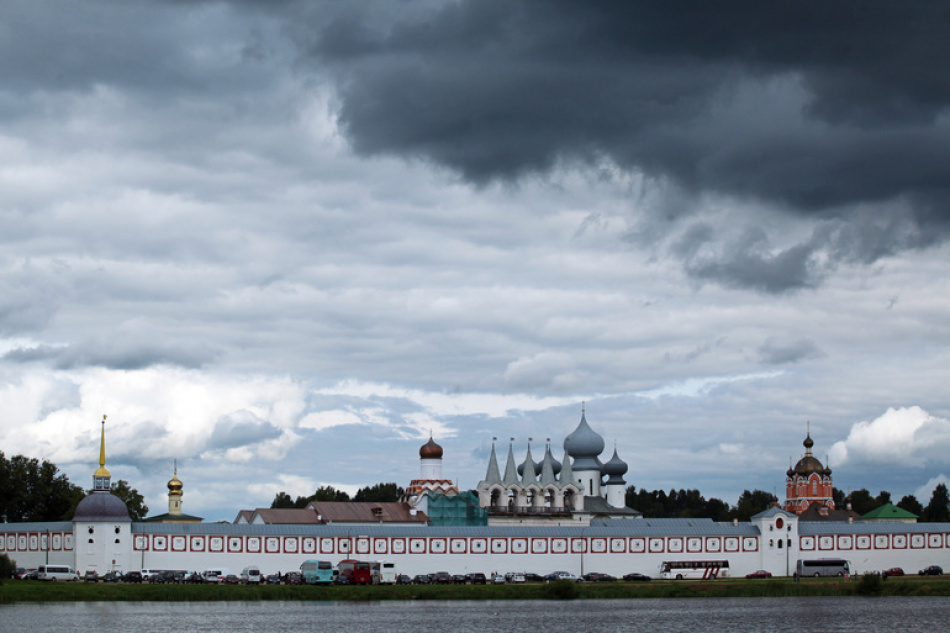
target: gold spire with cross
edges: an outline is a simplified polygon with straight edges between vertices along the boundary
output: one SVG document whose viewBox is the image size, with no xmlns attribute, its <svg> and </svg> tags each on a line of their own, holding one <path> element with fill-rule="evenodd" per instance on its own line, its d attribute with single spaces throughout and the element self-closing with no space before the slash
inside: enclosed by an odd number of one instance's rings
<svg viewBox="0 0 950 633">
<path fill-rule="evenodd" d="M 111 477 L 111 475 L 105 467 L 105 423 L 108 416 L 103 415 L 101 431 L 100 446 L 99 469 L 93 474 L 97 477 L 103 476 L 106 477 Z"/>
</svg>

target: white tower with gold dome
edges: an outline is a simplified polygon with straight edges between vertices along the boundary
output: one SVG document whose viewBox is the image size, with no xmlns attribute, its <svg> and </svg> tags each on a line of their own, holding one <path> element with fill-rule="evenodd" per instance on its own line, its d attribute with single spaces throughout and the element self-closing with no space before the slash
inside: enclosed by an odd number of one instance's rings
<svg viewBox="0 0 950 633">
<path fill-rule="evenodd" d="M 183 485 L 177 476 L 177 459 L 175 463 L 173 478 L 168 482 L 167 486 L 169 491 L 168 496 L 168 514 L 172 517 L 177 517 L 182 515 L 181 507 L 183 491 Z"/>
<path fill-rule="evenodd" d="M 80 573 L 94 571 L 101 574 L 112 569 L 132 569 L 132 547 L 131 518 L 125 502 L 111 493 L 111 475 L 105 467 L 105 424 L 106 418 L 104 414 L 101 428 L 99 468 L 95 471 L 93 492 L 79 502 L 73 516 L 73 532 L 76 570 Z"/>
</svg>

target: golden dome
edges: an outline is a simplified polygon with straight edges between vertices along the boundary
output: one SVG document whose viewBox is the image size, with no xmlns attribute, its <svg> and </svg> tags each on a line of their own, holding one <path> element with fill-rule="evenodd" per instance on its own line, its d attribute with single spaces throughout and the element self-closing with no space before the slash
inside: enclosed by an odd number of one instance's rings
<svg viewBox="0 0 950 633">
<path fill-rule="evenodd" d="M 169 491 L 169 495 L 175 495 L 182 496 L 182 491 L 183 485 L 181 481 L 177 478 L 177 459 L 176 461 L 174 473 L 172 479 L 168 481 L 167 486 Z"/>
</svg>

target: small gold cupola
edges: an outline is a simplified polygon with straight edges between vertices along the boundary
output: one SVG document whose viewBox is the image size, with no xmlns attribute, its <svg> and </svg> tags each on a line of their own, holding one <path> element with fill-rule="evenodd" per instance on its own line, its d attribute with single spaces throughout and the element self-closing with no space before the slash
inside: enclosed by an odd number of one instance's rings
<svg viewBox="0 0 950 633">
<path fill-rule="evenodd" d="M 183 485 L 177 476 L 177 460 L 175 460 L 174 471 L 173 478 L 167 482 L 169 505 L 169 515 L 181 515 L 181 498 L 183 494 Z"/>
<path fill-rule="evenodd" d="M 177 474 L 177 459 L 175 462 L 173 478 L 167 482 L 167 487 L 169 491 L 169 495 L 175 495 L 180 496 L 183 494 L 182 491 L 183 486 L 182 482 L 178 479 Z"/>
</svg>

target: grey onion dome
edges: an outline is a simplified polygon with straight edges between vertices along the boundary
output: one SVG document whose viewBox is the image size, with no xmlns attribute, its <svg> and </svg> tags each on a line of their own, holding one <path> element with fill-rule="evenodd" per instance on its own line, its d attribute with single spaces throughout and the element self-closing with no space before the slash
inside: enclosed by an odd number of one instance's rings
<svg viewBox="0 0 950 633">
<path fill-rule="evenodd" d="M 126 504 L 118 497 L 109 492 L 102 491 L 92 493 L 81 500 L 77 506 L 72 521 L 90 522 L 101 521 L 107 522 L 114 521 L 127 521 L 131 520 Z"/>
<path fill-rule="evenodd" d="M 569 456 L 573 459 L 573 471 L 596 470 L 601 469 L 598 457 L 603 451 L 605 445 L 603 437 L 591 429 L 586 420 L 586 415 L 582 411 L 582 416 L 578 427 L 564 439 L 564 448 Z"/>
<path fill-rule="evenodd" d="M 627 472 L 628 468 L 627 463 L 620 459 L 616 447 L 612 457 L 602 468 L 602 474 L 608 476 L 607 485 L 614 484 L 624 484 L 623 475 Z"/>
<path fill-rule="evenodd" d="M 522 463 L 517 466 L 517 472 L 520 477 L 524 475 L 525 466 L 527 462 L 527 457 Z M 542 462 L 534 462 L 532 459 L 532 463 L 534 464 L 534 471 L 536 474 L 541 472 Z"/>
</svg>

